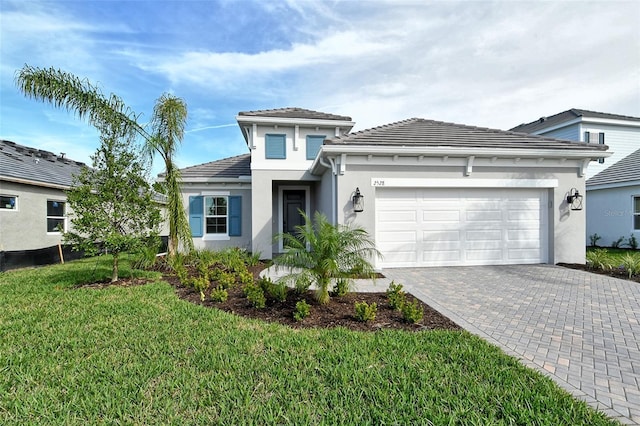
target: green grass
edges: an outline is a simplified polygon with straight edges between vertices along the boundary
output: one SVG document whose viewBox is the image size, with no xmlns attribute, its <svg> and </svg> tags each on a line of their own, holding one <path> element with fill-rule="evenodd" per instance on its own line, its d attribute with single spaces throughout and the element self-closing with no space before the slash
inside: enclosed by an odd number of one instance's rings
<svg viewBox="0 0 640 426">
<path fill-rule="evenodd" d="M 0 273 L 0 424 L 427 424 L 504 425 L 613 424 L 610 420 L 570 396 L 545 377 L 520 365 L 500 350 L 465 332 L 398 332 L 358 333 L 343 329 L 321 330 L 298 330 L 239 317 L 179 300 L 170 285 L 160 282 L 138 287 L 76 290 L 74 286 L 92 279 L 109 277 L 108 259 L 90 259 L 42 268 Z"/>
</svg>

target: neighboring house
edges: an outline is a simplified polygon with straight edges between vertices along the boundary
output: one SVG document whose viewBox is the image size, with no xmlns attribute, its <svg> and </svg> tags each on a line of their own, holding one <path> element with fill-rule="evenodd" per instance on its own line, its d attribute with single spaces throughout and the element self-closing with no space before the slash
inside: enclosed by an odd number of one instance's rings
<svg viewBox="0 0 640 426">
<path fill-rule="evenodd" d="M 587 170 L 586 177 L 588 179 L 616 163 L 640 148 L 640 118 L 621 115 L 597 112 L 579 109 L 572 109 L 547 117 L 542 117 L 537 120 L 527 124 L 522 124 L 511 129 L 511 131 L 526 133 L 595 144 L 606 144 L 612 154 L 608 159 L 601 158 L 597 163 L 592 163 Z"/>
<path fill-rule="evenodd" d="M 571 210 L 566 196 L 585 189 L 585 172 L 589 163 L 608 156 L 606 145 L 579 143 L 551 138 L 415 118 L 348 134 L 354 124 L 352 118 L 295 108 L 240 112 L 237 121 L 250 150 L 248 154 L 183 169 L 184 195 L 195 244 L 198 248 L 245 247 L 269 259 L 284 249 L 273 237 L 282 232 L 291 232 L 301 221 L 298 209 L 312 215 L 314 211 L 322 211 L 333 223 L 361 225 L 370 233 L 383 256 L 374 262 L 378 268 L 415 266 L 475 265 L 534 263 L 583 263 L 585 259 L 585 212 Z"/>
<path fill-rule="evenodd" d="M 50 152 L 27 147 L 3 139 L 0 143 L 0 252 L 2 259 L 0 270 L 6 269 L 2 265 L 17 263 L 17 266 L 42 263 L 48 263 L 47 258 L 53 256 L 59 261 L 57 245 L 61 242 L 61 230 L 67 231 L 69 224 L 65 190 L 72 186 L 72 176 L 78 173 L 86 165 L 66 158 L 64 154 L 56 155 Z"/>
<path fill-rule="evenodd" d="M 586 201 L 587 225 L 587 236 L 598 234 L 601 238 L 597 244 L 603 246 L 609 246 L 624 236 L 624 244 L 632 234 L 640 243 L 640 147 L 639 149 L 593 177 L 587 180 L 586 185 L 587 194 Z"/>
</svg>

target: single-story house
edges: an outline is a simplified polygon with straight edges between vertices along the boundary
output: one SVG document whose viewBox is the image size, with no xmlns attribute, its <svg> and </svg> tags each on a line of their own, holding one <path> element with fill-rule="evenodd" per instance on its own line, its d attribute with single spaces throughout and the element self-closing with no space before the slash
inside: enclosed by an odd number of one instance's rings
<svg viewBox="0 0 640 426">
<path fill-rule="evenodd" d="M 585 261 L 585 212 L 577 209 L 585 190 L 585 173 L 590 163 L 609 156 L 606 145 L 581 143 L 534 135 L 414 118 L 352 133 L 354 123 L 350 117 L 295 108 L 240 112 L 236 118 L 249 150 L 247 154 L 182 169 L 183 193 L 196 248 L 215 248 L 240 245 L 268 259 L 283 251 L 282 244 L 273 239 L 277 234 L 292 231 L 300 222 L 299 209 L 309 214 L 320 210 L 335 224 L 358 224 L 369 232 L 383 256 L 375 260 L 376 268 L 569 262 L 580 263 Z"/>
<path fill-rule="evenodd" d="M 65 190 L 72 186 L 72 176 L 80 172 L 85 164 L 67 158 L 64 154 L 56 155 L 50 152 L 24 146 L 5 140 L 0 140 L 0 270 L 15 266 L 48 263 L 52 256 L 59 262 L 59 257 L 57 245 L 61 242 L 62 232 L 68 229 L 69 224 Z"/>
<path fill-rule="evenodd" d="M 586 185 L 587 194 L 586 201 L 587 225 L 587 237 L 597 234 L 601 238 L 597 244 L 603 246 L 609 246 L 623 237 L 625 243 L 632 234 L 640 243 L 640 148 L 634 152 L 598 174 L 587 180 Z"/>
</svg>

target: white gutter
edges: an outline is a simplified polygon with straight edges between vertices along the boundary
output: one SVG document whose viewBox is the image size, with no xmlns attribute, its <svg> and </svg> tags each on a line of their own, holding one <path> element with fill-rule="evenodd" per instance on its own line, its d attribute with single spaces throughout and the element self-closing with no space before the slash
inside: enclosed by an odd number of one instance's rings
<svg viewBox="0 0 640 426">
<path fill-rule="evenodd" d="M 337 224 L 337 208 L 336 210 L 337 202 L 337 171 L 336 167 L 335 158 L 331 157 L 328 157 L 330 163 L 326 163 L 322 157 L 319 156 L 315 159 L 323 166 L 331 170 L 332 174 L 331 199 L 331 208 L 332 216 L 331 220 L 333 225 Z M 314 160 L 314 164 L 316 163 Z"/>
</svg>

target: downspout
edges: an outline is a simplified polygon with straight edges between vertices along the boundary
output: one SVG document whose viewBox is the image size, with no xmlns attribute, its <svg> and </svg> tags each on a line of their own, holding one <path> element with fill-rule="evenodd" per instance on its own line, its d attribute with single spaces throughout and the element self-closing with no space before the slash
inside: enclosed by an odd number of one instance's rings
<svg viewBox="0 0 640 426">
<path fill-rule="evenodd" d="M 332 201 L 331 209 L 332 215 L 331 220 L 333 225 L 337 224 L 337 213 L 336 209 L 337 201 L 337 172 L 335 158 L 328 157 L 330 163 L 328 163 L 321 157 L 319 157 L 320 164 L 327 168 L 331 169 L 332 174 L 331 197 L 331 203 Z"/>
</svg>

